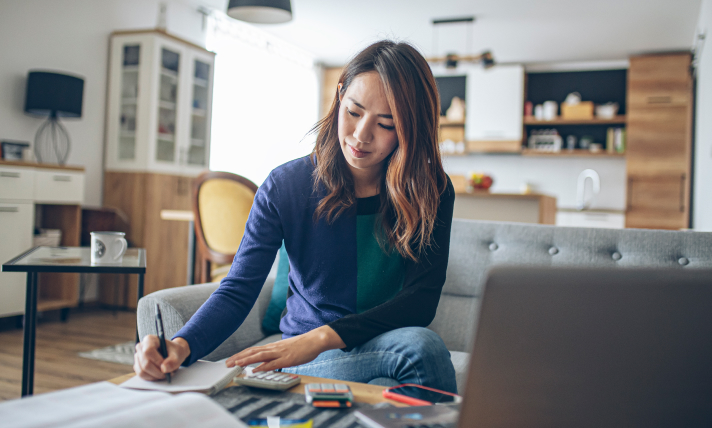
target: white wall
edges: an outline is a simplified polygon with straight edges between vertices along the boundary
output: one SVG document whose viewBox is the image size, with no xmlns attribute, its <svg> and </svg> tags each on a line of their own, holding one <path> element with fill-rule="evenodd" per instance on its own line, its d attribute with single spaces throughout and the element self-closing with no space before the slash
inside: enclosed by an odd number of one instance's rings
<svg viewBox="0 0 712 428">
<path fill-rule="evenodd" d="M 37 68 L 68 72 L 85 77 L 83 116 L 80 120 L 63 120 L 73 142 L 67 164 L 85 167 L 86 171 L 85 205 L 99 206 L 102 202 L 104 135 L 109 34 L 115 30 L 152 28 L 156 26 L 160 0 L 0 0 L 0 122 L 0 139 L 33 141 L 35 132 L 44 119 L 25 115 L 23 111 L 27 70 Z M 167 31 L 200 44 L 204 44 L 201 14 L 182 3 L 167 0 Z"/>
<path fill-rule="evenodd" d="M 24 140 L 32 142 L 36 131 L 44 119 L 25 115 L 23 111 L 27 71 L 38 68 L 67 72 L 83 76 L 85 80 L 82 119 L 63 121 L 70 135 L 72 145 L 67 164 L 86 168 L 85 205 L 98 206 L 102 205 L 104 133 L 109 36 L 115 30 L 155 28 L 157 21 L 160 0 L 0 0 L 0 103 L 0 139 Z M 204 46 L 203 16 L 179 1 L 164 0 L 167 5 L 167 31 Z M 98 294 L 96 278 L 88 279 L 86 301 L 96 300 Z"/>
<path fill-rule="evenodd" d="M 704 231 L 712 231 L 712 119 L 712 69 L 712 0 L 703 0 L 699 17 L 698 30 L 707 34 L 707 42 L 703 49 L 698 68 L 697 83 L 696 130 L 693 203 L 693 229 Z"/>
<path fill-rule="evenodd" d="M 519 193 L 523 183 L 530 183 L 536 192 L 556 196 L 558 208 L 576 208 L 577 178 L 582 171 L 589 168 L 597 171 L 601 180 L 601 191 L 590 208 L 618 210 L 625 210 L 626 202 L 626 166 L 625 159 L 609 158 L 567 157 L 532 157 L 517 155 L 491 154 L 459 157 L 444 156 L 444 167 L 448 174 L 466 175 L 471 172 L 480 172 L 490 174 L 494 180 L 492 191 L 503 193 Z"/>
</svg>

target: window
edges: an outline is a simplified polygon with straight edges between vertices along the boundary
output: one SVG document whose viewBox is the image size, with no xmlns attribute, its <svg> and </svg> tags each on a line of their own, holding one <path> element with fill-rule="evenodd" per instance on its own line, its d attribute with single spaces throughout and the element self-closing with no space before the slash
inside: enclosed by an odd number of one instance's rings
<svg viewBox="0 0 712 428">
<path fill-rule="evenodd" d="M 317 69 L 312 56 L 248 24 L 233 20 L 223 15 L 212 14 L 210 21 L 207 42 L 208 49 L 216 52 L 214 82 L 210 169 L 231 172 L 244 176 L 259 186 L 274 168 L 286 162 L 308 154 L 312 151 L 315 135 L 306 135 L 318 119 L 319 86 Z"/>
</svg>

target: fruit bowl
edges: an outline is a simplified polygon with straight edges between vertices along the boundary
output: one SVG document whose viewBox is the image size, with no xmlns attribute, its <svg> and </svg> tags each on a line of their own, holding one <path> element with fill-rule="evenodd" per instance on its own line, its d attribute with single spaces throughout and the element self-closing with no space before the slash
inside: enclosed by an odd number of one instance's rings
<svg viewBox="0 0 712 428">
<path fill-rule="evenodd" d="M 469 188 L 473 191 L 489 191 L 489 189 L 492 185 L 493 181 L 492 177 L 486 174 L 480 173 L 471 173 L 469 179 Z"/>
</svg>

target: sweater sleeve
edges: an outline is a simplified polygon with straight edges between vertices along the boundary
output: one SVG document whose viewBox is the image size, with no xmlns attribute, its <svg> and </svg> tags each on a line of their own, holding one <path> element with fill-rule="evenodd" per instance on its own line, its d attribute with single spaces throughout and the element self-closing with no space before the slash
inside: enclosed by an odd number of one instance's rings
<svg viewBox="0 0 712 428">
<path fill-rule="evenodd" d="M 337 332 L 346 345 L 345 352 L 383 333 L 399 328 L 413 326 L 425 327 L 431 323 L 435 315 L 442 289 L 445 282 L 449 253 L 451 228 L 455 196 L 454 189 L 448 176 L 446 191 L 442 194 L 437 213 L 437 219 L 433 232 L 433 244 L 420 258 L 418 263 L 407 259 L 403 287 L 394 298 L 360 314 L 350 314 L 327 324 Z"/>
<path fill-rule="evenodd" d="M 174 337 L 181 337 L 189 343 L 191 354 L 183 364 L 189 365 L 213 351 L 233 333 L 237 330 L 249 313 L 257 299 L 283 240 L 283 233 L 278 208 L 279 193 L 271 174 L 257 192 L 247 221 L 243 237 L 228 274 L 221 282 L 219 287 L 208 299 Z"/>
</svg>

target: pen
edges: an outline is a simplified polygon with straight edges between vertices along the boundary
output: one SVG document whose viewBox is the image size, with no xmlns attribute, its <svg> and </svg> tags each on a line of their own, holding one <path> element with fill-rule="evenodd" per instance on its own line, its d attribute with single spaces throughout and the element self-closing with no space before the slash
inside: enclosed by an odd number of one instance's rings
<svg viewBox="0 0 712 428">
<path fill-rule="evenodd" d="M 160 345 L 160 352 L 164 360 L 168 356 L 166 344 L 164 328 L 162 318 L 161 312 L 158 303 L 156 303 L 155 308 L 155 319 L 157 335 L 159 339 Z M 166 373 L 167 382 L 171 383 L 171 373 Z"/>
</svg>

